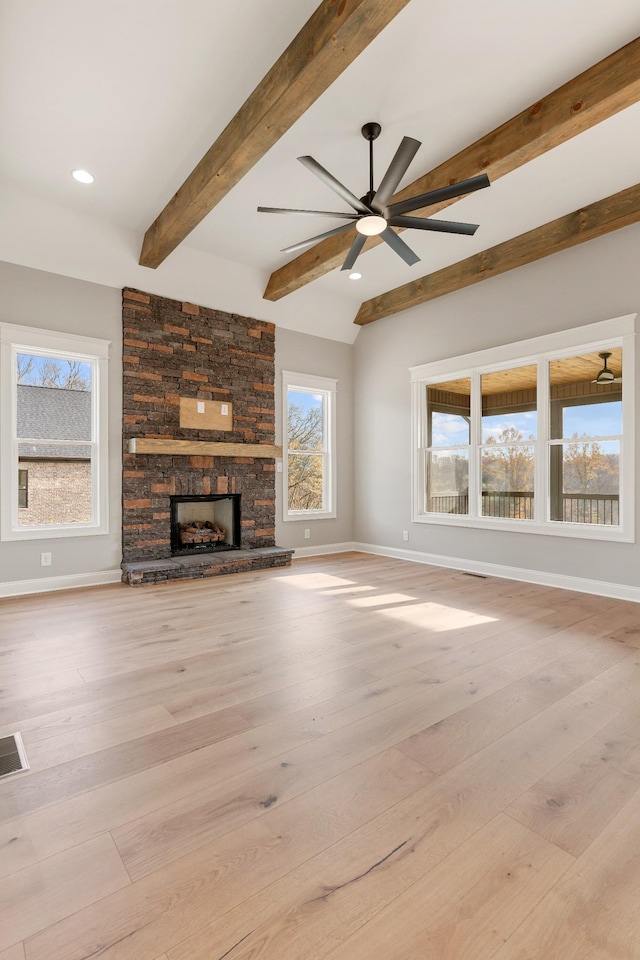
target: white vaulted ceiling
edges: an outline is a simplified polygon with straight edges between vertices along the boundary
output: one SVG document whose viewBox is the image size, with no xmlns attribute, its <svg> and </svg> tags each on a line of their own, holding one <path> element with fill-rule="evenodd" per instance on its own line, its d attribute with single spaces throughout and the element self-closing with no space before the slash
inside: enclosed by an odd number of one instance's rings
<svg viewBox="0 0 640 960">
<path fill-rule="evenodd" d="M 368 189 L 367 146 L 359 131 L 363 123 L 377 119 L 384 129 L 375 146 L 377 175 L 381 176 L 404 134 L 423 142 L 402 184 L 415 179 L 637 36 L 640 19 L 637 0 L 537 0 L 536 4 L 501 0 L 412 0 L 156 270 L 138 266 L 142 235 L 314 10 L 320 0 L 241 0 L 0 0 L 0 259 L 114 286 L 128 285 L 270 320 L 285 327 L 350 342 L 359 330 L 352 322 L 361 301 L 493 245 L 640 181 L 640 106 L 635 104 L 448 208 L 445 217 L 481 223 L 475 238 L 408 232 L 403 235 L 423 261 L 410 269 L 385 245 L 365 254 L 357 264 L 364 278 L 354 283 L 337 269 L 274 304 L 261 298 L 271 272 L 291 259 L 279 248 L 328 229 L 334 221 L 257 214 L 256 205 L 347 209 L 295 159 L 309 153 L 359 196 Z M 96 178 L 92 186 L 77 185 L 69 174 L 77 166 L 90 170 Z"/>
</svg>

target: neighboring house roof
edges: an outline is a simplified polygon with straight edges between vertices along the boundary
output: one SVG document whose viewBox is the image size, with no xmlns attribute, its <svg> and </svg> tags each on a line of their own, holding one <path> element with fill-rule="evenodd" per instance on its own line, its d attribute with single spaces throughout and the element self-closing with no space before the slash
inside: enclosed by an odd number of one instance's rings
<svg viewBox="0 0 640 960">
<path fill-rule="evenodd" d="M 91 395 L 89 391 L 55 388 L 24 384 L 17 384 L 17 430 L 19 438 L 42 439 L 48 441 L 91 440 Z M 19 458 L 50 459 L 90 459 L 88 448 L 69 444 L 50 443 L 19 443 Z"/>
</svg>

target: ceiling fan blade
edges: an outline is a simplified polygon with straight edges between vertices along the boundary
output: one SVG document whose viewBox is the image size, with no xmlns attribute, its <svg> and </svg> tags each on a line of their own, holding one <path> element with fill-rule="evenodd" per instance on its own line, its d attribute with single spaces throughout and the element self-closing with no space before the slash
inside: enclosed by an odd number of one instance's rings
<svg viewBox="0 0 640 960">
<path fill-rule="evenodd" d="M 358 219 L 358 214 L 342 212 L 336 212 L 313 210 L 289 208 L 280 208 L 257 206 L 257 212 L 281 214 L 303 214 L 353 220 Z"/>
<path fill-rule="evenodd" d="M 403 216 L 393 216 L 388 219 L 388 225 L 430 231 L 466 235 L 474 235 L 480 225 L 474 224 L 434 219 Z"/>
<path fill-rule="evenodd" d="M 372 211 L 358 198 L 316 161 L 310 156 L 297 157 L 297 159 L 331 189 L 341 197 L 360 214 L 368 214 Z"/>
<path fill-rule="evenodd" d="M 402 239 L 389 226 L 387 229 L 380 234 L 381 239 L 387 243 L 410 267 L 421 260 Z"/>
<path fill-rule="evenodd" d="M 349 222 L 333 229 L 312 237 L 308 239 L 283 248 L 281 252 L 289 253 L 312 245 L 322 240 L 332 236 L 337 235 L 350 229 L 354 226 L 353 222 Z"/>
<path fill-rule="evenodd" d="M 354 265 L 366 241 L 366 236 L 358 233 L 349 250 L 346 258 L 341 268 L 341 271 L 350 270 Z"/>
<path fill-rule="evenodd" d="M 433 190 L 409 199 L 389 205 L 389 211 L 392 216 L 403 214 L 414 210 L 471 193 L 491 185 L 487 174 L 480 175 L 461 181 L 457 183 Z"/>
<path fill-rule="evenodd" d="M 400 183 L 422 142 L 409 137 L 404 137 L 383 178 L 375 194 L 372 205 L 377 210 L 382 211 Z"/>
</svg>

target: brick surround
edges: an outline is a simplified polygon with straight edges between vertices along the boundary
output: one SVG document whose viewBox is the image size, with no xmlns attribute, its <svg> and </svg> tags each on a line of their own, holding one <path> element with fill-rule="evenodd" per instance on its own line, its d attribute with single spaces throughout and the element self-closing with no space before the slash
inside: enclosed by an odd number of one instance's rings
<svg viewBox="0 0 640 960">
<path fill-rule="evenodd" d="M 274 364 L 275 354 L 275 329 L 271 324 L 126 288 L 123 294 L 123 570 L 133 564 L 139 572 L 141 563 L 163 560 L 171 557 L 169 496 L 232 493 L 241 493 L 241 546 L 243 551 L 275 547 L 275 461 L 269 458 L 153 455 L 128 453 L 128 441 L 133 438 L 152 438 L 274 444 L 275 438 Z M 233 429 L 229 431 L 186 429 L 179 426 L 179 398 L 227 401 L 233 404 Z M 219 554 L 211 566 L 213 576 L 221 562 Z M 157 579 L 167 579 L 166 571 Z"/>
</svg>

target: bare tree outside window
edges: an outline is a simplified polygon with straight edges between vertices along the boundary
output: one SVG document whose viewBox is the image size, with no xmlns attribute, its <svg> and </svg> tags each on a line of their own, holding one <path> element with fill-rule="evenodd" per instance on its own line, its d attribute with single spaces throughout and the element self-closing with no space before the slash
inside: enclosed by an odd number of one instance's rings
<svg viewBox="0 0 640 960">
<path fill-rule="evenodd" d="M 324 433 L 322 401 L 306 406 L 289 400 L 288 409 L 288 504 L 290 510 L 320 510 L 323 506 L 323 441 Z"/>
<path fill-rule="evenodd" d="M 87 391 L 91 389 L 90 373 L 88 365 L 78 360 L 70 360 L 24 354 L 17 354 L 17 383 L 27 385 L 72 390 L 80 390 Z"/>
</svg>

